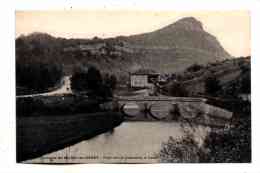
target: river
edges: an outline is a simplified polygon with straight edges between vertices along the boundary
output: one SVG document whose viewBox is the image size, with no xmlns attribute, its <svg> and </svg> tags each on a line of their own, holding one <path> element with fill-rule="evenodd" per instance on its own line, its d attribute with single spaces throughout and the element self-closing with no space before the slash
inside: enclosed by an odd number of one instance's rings
<svg viewBox="0 0 260 173">
<path fill-rule="evenodd" d="M 186 132 L 194 135 L 194 139 L 201 145 L 203 144 L 205 137 L 210 130 L 210 129 L 204 126 L 197 126 L 191 129 L 188 125 L 175 122 L 125 122 L 115 128 L 113 132 L 108 132 L 97 136 L 91 139 L 83 141 L 71 146 L 35 159 L 26 161 L 28 163 L 126 163 L 124 162 L 133 163 L 155 163 L 159 162 L 158 154 L 161 148 L 162 142 L 167 142 L 170 136 L 176 139 L 184 136 Z"/>
</svg>

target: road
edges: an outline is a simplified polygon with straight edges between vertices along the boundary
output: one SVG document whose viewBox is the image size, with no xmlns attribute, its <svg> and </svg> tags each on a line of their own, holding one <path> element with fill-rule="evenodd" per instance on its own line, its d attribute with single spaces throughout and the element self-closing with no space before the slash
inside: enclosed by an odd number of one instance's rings
<svg viewBox="0 0 260 173">
<path fill-rule="evenodd" d="M 43 93 L 32 94 L 26 95 L 20 95 L 15 97 L 20 98 L 29 97 L 40 96 L 50 96 L 64 94 L 68 94 L 72 93 L 71 86 L 70 87 L 71 82 L 70 80 L 71 76 L 64 76 L 61 80 L 60 85 L 59 87 L 52 91 Z"/>
</svg>

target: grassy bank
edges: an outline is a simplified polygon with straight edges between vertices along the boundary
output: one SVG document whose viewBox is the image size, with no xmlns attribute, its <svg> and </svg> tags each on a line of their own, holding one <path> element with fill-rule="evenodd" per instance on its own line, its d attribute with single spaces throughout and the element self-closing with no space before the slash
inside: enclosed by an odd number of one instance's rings
<svg viewBox="0 0 260 173">
<path fill-rule="evenodd" d="M 99 105 L 100 101 L 94 99 L 90 99 L 83 96 L 78 96 L 70 94 L 66 94 L 68 95 L 54 96 L 41 96 L 22 98 L 16 98 L 16 112 L 18 117 L 29 116 L 39 116 L 43 115 L 47 116 L 50 115 L 60 115 L 64 116 L 73 114 L 84 113 L 92 113 L 101 111 Z"/>
<path fill-rule="evenodd" d="M 50 116 L 40 115 L 42 116 L 17 117 L 17 162 L 25 161 L 26 160 L 36 158 L 48 153 L 59 150 L 76 143 L 90 138 L 102 133 L 112 130 L 113 128 L 117 126 L 123 121 L 123 117 L 119 113 L 109 112 L 106 113 L 102 112 L 101 113 L 83 114 L 73 114 L 73 116 L 60 116 L 54 115 Z"/>
</svg>

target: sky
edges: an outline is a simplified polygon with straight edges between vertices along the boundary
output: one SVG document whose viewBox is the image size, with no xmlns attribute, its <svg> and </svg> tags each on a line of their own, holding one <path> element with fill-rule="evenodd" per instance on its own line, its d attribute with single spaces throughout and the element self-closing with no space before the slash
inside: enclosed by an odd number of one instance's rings
<svg viewBox="0 0 260 173">
<path fill-rule="evenodd" d="M 22 34 L 25 35 L 35 32 L 44 32 L 57 37 L 74 38 L 92 38 L 96 36 L 103 38 L 112 37 L 122 35 L 126 36 L 129 35 L 150 32 L 156 30 L 173 23 L 178 20 L 184 17 L 194 17 L 203 23 L 204 30 L 217 37 L 217 38 L 226 51 L 236 57 L 250 55 L 251 48 L 250 41 L 251 43 L 250 32 L 250 13 L 247 11 L 172 11 L 125 11 L 116 10 L 112 11 L 107 10 L 89 11 L 64 10 L 62 11 L 16 11 L 16 38 Z"/>
</svg>

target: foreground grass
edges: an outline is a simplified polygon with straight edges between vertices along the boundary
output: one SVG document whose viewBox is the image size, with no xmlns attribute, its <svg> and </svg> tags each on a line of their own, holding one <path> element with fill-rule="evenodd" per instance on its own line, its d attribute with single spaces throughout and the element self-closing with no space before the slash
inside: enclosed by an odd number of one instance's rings
<svg viewBox="0 0 260 173">
<path fill-rule="evenodd" d="M 17 117 L 17 163 L 22 161 L 39 157 L 43 155 L 66 147 L 81 141 L 88 139 L 97 135 L 108 131 L 119 125 L 123 121 L 123 117 L 119 113 L 109 112 L 99 112 L 101 113 L 83 114 L 77 114 L 69 116 L 57 116 L 53 115 L 32 117 Z"/>
</svg>

